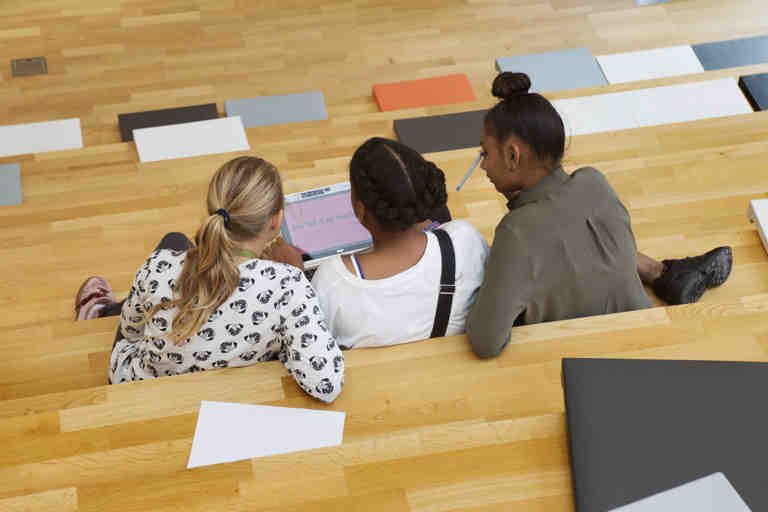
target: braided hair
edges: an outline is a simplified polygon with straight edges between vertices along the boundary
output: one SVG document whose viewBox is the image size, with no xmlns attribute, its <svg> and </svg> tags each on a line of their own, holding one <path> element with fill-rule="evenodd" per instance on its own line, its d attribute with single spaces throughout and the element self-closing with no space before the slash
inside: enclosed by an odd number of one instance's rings
<svg viewBox="0 0 768 512">
<path fill-rule="evenodd" d="M 396 141 L 377 137 L 369 139 L 356 150 L 350 163 L 350 180 L 356 199 L 362 202 L 382 227 L 391 231 L 404 230 L 427 219 L 434 219 L 435 212 L 445 209 L 447 198 L 444 173 L 433 163 L 424 159 L 418 152 Z"/>
</svg>

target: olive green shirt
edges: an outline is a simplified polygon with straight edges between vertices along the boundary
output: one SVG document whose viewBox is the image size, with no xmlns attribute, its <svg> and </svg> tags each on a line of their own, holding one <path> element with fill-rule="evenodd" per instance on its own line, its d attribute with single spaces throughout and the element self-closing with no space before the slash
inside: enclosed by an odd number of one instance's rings
<svg viewBox="0 0 768 512">
<path fill-rule="evenodd" d="M 628 212 L 601 172 L 586 166 L 569 175 L 561 168 L 557 168 L 530 189 L 523 191 L 508 204 L 510 210 L 502 219 L 497 227 L 480 292 L 468 318 L 467 331 L 473 350 L 481 357 L 497 356 L 511 340 L 513 325 L 529 324 L 648 308 L 652 306 L 637 273 L 637 250 Z"/>
</svg>

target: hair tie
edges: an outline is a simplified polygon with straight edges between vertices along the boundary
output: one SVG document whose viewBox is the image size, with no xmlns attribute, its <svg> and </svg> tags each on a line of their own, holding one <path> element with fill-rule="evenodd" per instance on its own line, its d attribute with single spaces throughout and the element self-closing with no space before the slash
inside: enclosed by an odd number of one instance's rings
<svg viewBox="0 0 768 512">
<path fill-rule="evenodd" d="M 230 216 L 228 212 L 224 209 L 222 208 L 223 209 L 219 209 L 214 213 L 223 217 L 225 225 L 228 225 L 230 221 Z"/>
</svg>

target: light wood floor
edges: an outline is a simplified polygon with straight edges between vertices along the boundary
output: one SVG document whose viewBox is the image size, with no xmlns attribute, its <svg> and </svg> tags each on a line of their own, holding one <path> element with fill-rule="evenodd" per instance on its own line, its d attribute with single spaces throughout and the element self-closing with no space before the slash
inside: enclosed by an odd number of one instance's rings
<svg viewBox="0 0 768 512">
<path fill-rule="evenodd" d="M 572 510 L 559 364 L 562 356 L 605 356 L 768 361 L 768 258 L 745 214 L 749 199 L 768 197 L 768 113 L 571 138 L 565 168 L 591 165 L 603 170 L 631 213 L 639 248 L 658 259 L 699 253 L 718 245 L 733 245 L 736 263 L 730 281 L 692 305 L 522 327 L 500 359 L 479 362 L 461 336 L 383 349 L 348 351 L 346 389 L 331 409 L 347 411 L 345 443 L 340 447 L 185 471 L 200 399 L 324 408 L 304 396 L 276 363 L 113 387 L 106 386 L 106 366 L 116 321 L 71 322 L 73 295 L 84 278 L 95 273 L 110 279 L 118 295 L 125 293 L 136 269 L 164 233 L 178 230 L 193 235 L 201 216 L 205 187 L 215 168 L 235 154 L 139 164 L 134 144 L 120 144 L 117 113 L 211 102 L 232 98 L 323 89 L 330 120 L 247 130 L 253 152 L 279 165 L 288 192 L 345 180 L 348 161 L 357 144 L 374 135 L 393 137 L 392 119 L 488 107 L 494 57 L 586 45 L 596 54 L 765 34 L 768 5 L 762 0 L 690 0 L 639 8 L 630 0 L 411 0 L 407 2 L 190 0 L 134 1 L 0 1 L 0 60 L 47 55 L 50 75 L 11 79 L 10 66 L 0 67 L 0 113 L 4 124 L 81 117 L 85 149 L 0 159 L 0 163 L 21 161 L 24 205 L 0 208 L 0 426 L 0 510 L 421 510 L 425 511 Z M 379 113 L 371 95 L 372 84 L 466 72 L 479 99 L 476 103 Z M 490 240 L 505 205 L 478 171 L 460 193 L 448 196 L 454 217 L 470 219 Z M 549 94 L 551 99 L 764 72 L 768 64 L 652 81 Z M 429 155 L 446 171 L 451 191 L 476 156 L 475 148 Z"/>
</svg>

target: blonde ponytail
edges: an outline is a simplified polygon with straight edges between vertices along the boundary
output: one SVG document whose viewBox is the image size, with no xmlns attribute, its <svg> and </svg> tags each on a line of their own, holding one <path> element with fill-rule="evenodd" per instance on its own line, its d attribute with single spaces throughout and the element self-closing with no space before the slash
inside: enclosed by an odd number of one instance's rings
<svg viewBox="0 0 768 512">
<path fill-rule="evenodd" d="M 235 249 L 239 244 L 257 237 L 264 232 L 271 218 L 283 208 L 282 184 L 276 168 L 270 163 L 255 157 L 238 157 L 224 164 L 214 175 L 208 189 L 207 208 L 209 216 L 204 220 L 195 237 L 195 246 L 187 251 L 183 270 L 176 283 L 174 299 L 168 303 L 155 305 L 147 319 L 162 309 L 177 307 L 178 312 L 172 323 L 171 337 L 176 344 L 181 344 L 196 333 L 209 317 L 235 290 L 239 284 L 240 272 L 236 263 Z"/>
</svg>

